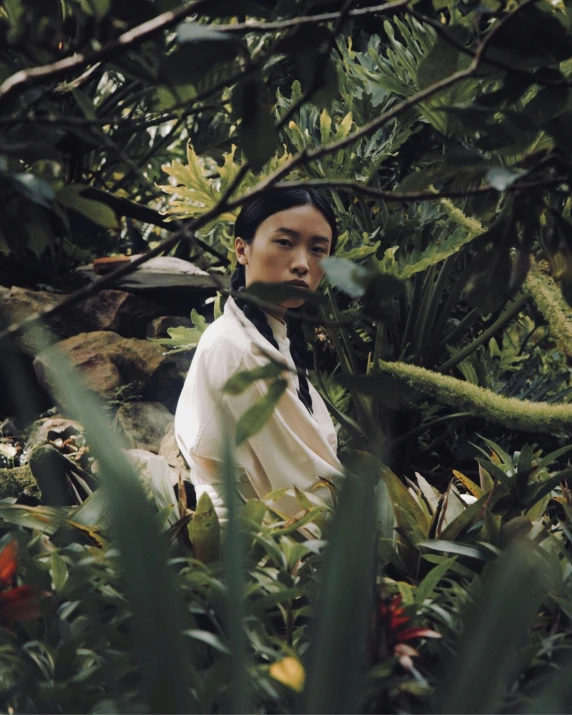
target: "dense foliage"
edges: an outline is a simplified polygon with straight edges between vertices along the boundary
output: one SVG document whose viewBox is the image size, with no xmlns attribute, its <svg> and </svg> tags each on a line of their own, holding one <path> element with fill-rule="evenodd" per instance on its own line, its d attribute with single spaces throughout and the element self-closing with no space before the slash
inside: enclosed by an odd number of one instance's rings
<svg viewBox="0 0 572 715">
<path fill-rule="evenodd" d="M 324 187 L 338 212 L 340 235 L 336 256 L 326 259 L 323 291 L 309 299 L 304 315 L 314 360 L 311 376 L 339 426 L 340 455 L 348 473 L 333 514 L 310 495 L 296 493 L 303 515 L 298 521 L 284 519 L 271 508 L 275 498 L 235 505 L 230 442 L 223 460 L 231 520 L 222 543 L 208 502 L 191 509 L 159 475 L 144 491 L 99 407 L 60 363 L 54 365 L 59 397 L 84 427 L 101 486 L 74 507 L 29 506 L 8 498 L 0 503 L 0 606 L 1 708 L 18 712 L 558 712 L 570 707 L 569 664 L 572 641 L 570 441 L 572 329 L 570 179 L 571 156 L 572 10 L 566 2 L 483 0 L 399 0 L 386 4 L 308 0 L 194 0 L 5 0 L 0 6 L 0 282 L 77 292 L 49 311 L 52 316 L 137 267 L 133 262 L 81 289 L 76 265 L 113 253 L 176 255 L 208 270 L 218 291 L 215 316 L 228 293 L 223 278 L 233 266 L 232 224 L 246 196 L 285 181 Z M 195 329 L 173 329 L 164 347 L 192 351 L 206 322 L 194 313 Z M 274 294 L 260 284 L 245 293 L 262 304 Z M 0 335 L 6 345 L 31 320 Z M 271 365 L 263 380 L 280 380 L 281 369 Z M 236 390 L 261 376 L 243 375 Z M 273 407 L 271 390 L 260 411 Z"/>
</svg>

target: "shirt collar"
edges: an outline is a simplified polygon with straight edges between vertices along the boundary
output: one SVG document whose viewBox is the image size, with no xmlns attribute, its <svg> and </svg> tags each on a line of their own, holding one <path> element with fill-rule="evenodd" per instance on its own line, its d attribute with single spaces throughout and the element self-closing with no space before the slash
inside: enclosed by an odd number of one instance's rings
<svg viewBox="0 0 572 715">
<path fill-rule="evenodd" d="M 268 313 L 264 311 L 268 322 L 276 339 L 283 341 L 287 338 L 287 326 L 285 322 L 278 319 Z"/>
<path fill-rule="evenodd" d="M 287 338 L 287 326 L 285 322 L 277 319 L 264 311 L 269 325 L 277 341 L 285 341 Z M 240 309 L 236 304 L 232 296 L 229 296 L 225 304 L 225 312 L 228 310 L 236 315 Z"/>
</svg>

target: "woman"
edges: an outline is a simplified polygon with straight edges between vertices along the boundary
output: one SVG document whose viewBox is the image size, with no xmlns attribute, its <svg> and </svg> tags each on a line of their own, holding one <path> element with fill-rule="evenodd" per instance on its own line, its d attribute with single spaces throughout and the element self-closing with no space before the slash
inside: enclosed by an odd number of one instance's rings
<svg viewBox="0 0 572 715">
<path fill-rule="evenodd" d="M 220 466 L 226 425 L 234 427 L 242 415 L 263 397 L 269 387 L 266 380 L 257 380 L 238 396 L 224 393 L 222 388 L 231 376 L 266 365 L 269 357 L 284 363 L 288 385 L 269 419 L 259 431 L 241 443 L 235 450 L 236 474 L 240 493 L 244 499 L 260 498 L 277 489 L 296 487 L 314 494 L 326 502 L 330 499 L 329 489 L 320 478 L 336 481 L 343 471 L 336 454 L 337 442 L 335 429 L 323 400 L 307 379 L 305 363 L 306 347 L 301 321 L 288 317 L 285 310 L 299 308 L 305 301 L 293 298 L 282 301 L 268 312 L 238 298 L 228 297 L 222 315 L 209 326 L 201 336 L 176 410 L 175 433 L 179 447 L 191 470 L 190 475 L 198 499 L 204 491 L 209 493 L 220 520 L 225 520 L 224 495 Z M 251 200 L 242 210 L 235 224 L 235 245 L 237 264 L 230 287 L 237 292 L 254 282 L 291 283 L 315 292 L 322 276 L 321 259 L 334 251 L 337 234 L 334 214 L 326 200 L 316 191 L 299 188 L 270 189 Z M 294 516 L 302 509 L 295 497 L 287 495 L 276 501 L 273 507 L 286 516 Z"/>
</svg>

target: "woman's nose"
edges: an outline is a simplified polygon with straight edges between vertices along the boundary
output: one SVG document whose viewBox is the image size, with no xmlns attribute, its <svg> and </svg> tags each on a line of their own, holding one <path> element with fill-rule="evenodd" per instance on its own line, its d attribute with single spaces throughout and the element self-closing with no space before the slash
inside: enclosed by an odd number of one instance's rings
<svg viewBox="0 0 572 715">
<path fill-rule="evenodd" d="M 309 263 L 305 252 L 302 251 L 298 251 L 294 254 L 292 263 L 291 268 L 294 272 L 301 273 L 307 273 L 309 269 Z"/>
</svg>

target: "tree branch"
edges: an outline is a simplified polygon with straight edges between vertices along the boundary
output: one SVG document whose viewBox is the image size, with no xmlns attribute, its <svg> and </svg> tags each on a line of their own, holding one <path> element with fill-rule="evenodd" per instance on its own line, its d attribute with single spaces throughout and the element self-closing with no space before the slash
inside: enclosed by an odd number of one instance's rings
<svg viewBox="0 0 572 715">
<path fill-rule="evenodd" d="M 178 23 L 190 15 L 210 4 L 210 0 L 193 0 L 177 9 L 163 13 L 140 25 L 127 31 L 111 42 L 100 49 L 86 55 L 82 54 L 76 54 L 50 64 L 20 71 L 9 77 L 0 85 L 0 103 L 16 91 L 26 86 L 48 79 L 55 79 L 67 73 L 71 70 L 76 70 L 112 58 L 123 51 L 151 38 Z"/>
<path fill-rule="evenodd" d="M 334 12 L 299 17 L 289 20 L 268 23 L 252 22 L 214 26 L 215 31 L 230 34 L 241 34 L 249 32 L 258 33 L 264 33 L 282 31 L 307 25 L 318 24 L 338 20 L 343 12 L 343 10 Z M 380 13 L 386 13 L 396 11 L 407 6 L 409 0 L 396 0 L 395 2 L 391 2 L 369 7 L 351 10 L 345 13 L 345 17 L 354 17 L 365 16 Z"/>
<path fill-rule="evenodd" d="M 499 189 L 489 184 L 477 188 L 460 191 L 418 192 L 396 192 L 380 190 L 351 180 L 310 179 L 300 182 L 279 182 L 273 185 L 279 188 L 297 186 L 309 186 L 319 188 L 338 188 L 349 191 L 353 191 L 386 201 L 395 202 L 433 201 L 445 198 L 462 198 L 496 192 L 500 193 Z M 534 182 L 519 183 L 515 182 L 506 188 L 504 192 L 511 192 L 544 188 L 569 182 L 568 177 L 553 178 Z"/>
</svg>

